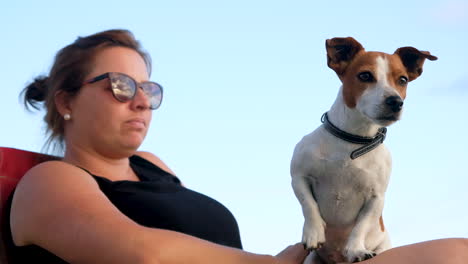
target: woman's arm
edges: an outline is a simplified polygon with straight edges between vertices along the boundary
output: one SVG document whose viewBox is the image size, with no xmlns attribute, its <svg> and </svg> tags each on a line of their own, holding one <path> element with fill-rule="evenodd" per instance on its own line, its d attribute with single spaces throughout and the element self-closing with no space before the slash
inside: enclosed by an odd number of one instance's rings
<svg viewBox="0 0 468 264">
<path fill-rule="evenodd" d="M 403 246 L 390 249 L 369 260 L 362 262 L 364 264 L 392 264 L 396 263 L 401 264 L 464 264 L 468 263 L 468 239 L 458 238 L 451 238 L 449 239 L 442 239 L 422 242 Z"/>
<path fill-rule="evenodd" d="M 393 248 L 381 253 L 373 258 L 359 263 L 366 264 L 464 264 L 468 263 L 468 239 L 458 238 L 452 238 L 448 239 L 442 239 L 422 242 Z M 314 258 L 312 253 L 303 264 L 319 264 Z"/>
<path fill-rule="evenodd" d="M 11 210 L 11 226 L 14 243 L 19 246 L 33 244 L 37 245 L 55 254 L 70 263 L 114 263 L 149 263 L 153 264 L 204 263 L 244 264 L 253 263 L 257 264 L 266 263 L 301 263 L 296 259 L 282 255 L 276 258 L 268 255 L 259 255 L 219 245 L 180 233 L 171 231 L 144 227 L 136 223 L 119 211 L 100 190 L 95 180 L 81 169 L 63 162 L 54 161 L 42 163 L 30 170 L 23 178 L 16 189 Z M 295 251 L 297 256 L 305 252 L 298 250 L 296 245 Z"/>
</svg>

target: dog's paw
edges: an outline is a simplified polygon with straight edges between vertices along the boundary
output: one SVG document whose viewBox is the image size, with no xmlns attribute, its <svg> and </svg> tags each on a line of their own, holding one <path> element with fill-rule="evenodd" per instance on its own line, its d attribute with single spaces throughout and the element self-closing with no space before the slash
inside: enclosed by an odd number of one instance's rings
<svg viewBox="0 0 468 264">
<path fill-rule="evenodd" d="M 324 221 L 320 220 L 319 222 L 306 221 L 304 225 L 302 242 L 304 245 L 305 249 L 310 250 L 321 248 L 322 246 L 325 242 L 325 229 L 326 225 Z"/>
<path fill-rule="evenodd" d="M 344 251 L 346 252 L 344 253 L 348 261 L 354 263 L 359 262 L 370 259 L 376 256 L 377 255 L 375 252 L 367 250 L 351 250 L 349 249 Z"/>
</svg>

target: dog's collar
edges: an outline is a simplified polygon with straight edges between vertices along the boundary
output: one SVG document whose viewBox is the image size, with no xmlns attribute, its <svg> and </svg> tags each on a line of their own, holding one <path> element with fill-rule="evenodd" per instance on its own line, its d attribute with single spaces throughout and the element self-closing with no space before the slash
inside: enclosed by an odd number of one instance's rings
<svg viewBox="0 0 468 264">
<path fill-rule="evenodd" d="M 355 159 L 369 152 L 379 146 L 384 141 L 386 136 L 387 128 L 385 127 L 380 128 L 377 133 L 374 137 L 367 137 L 356 135 L 351 134 L 342 130 L 341 130 L 331 123 L 328 118 L 327 111 L 322 115 L 321 120 L 324 125 L 324 128 L 333 135 L 341 139 L 351 143 L 358 144 L 365 145 L 351 152 L 350 157 L 351 159 Z"/>
</svg>

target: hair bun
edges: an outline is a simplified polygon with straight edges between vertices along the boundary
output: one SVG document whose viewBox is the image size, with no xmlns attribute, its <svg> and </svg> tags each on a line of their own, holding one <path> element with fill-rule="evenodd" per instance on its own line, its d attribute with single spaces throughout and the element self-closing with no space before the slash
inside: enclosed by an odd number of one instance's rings
<svg viewBox="0 0 468 264">
<path fill-rule="evenodd" d="M 48 86 L 47 82 L 49 77 L 45 76 L 39 76 L 35 78 L 33 82 L 26 87 L 25 87 L 23 91 L 24 95 L 24 102 L 27 109 L 28 105 L 36 109 L 40 109 L 39 108 L 38 104 L 45 101 L 46 95 L 47 97 Z"/>
</svg>

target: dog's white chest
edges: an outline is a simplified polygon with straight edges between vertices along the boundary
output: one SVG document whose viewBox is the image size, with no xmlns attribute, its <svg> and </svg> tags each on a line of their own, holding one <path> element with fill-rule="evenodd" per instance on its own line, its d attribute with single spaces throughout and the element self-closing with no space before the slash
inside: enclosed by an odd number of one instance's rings
<svg viewBox="0 0 468 264">
<path fill-rule="evenodd" d="M 303 162 L 309 163 L 307 170 L 306 176 L 313 194 L 319 206 L 321 215 L 328 225 L 342 227 L 354 224 L 357 216 L 361 208 L 368 199 L 375 195 L 384 195 L 387 186 L 391 168 L 391 156 L 383 144 L 370 152 L 356 159 L 352 160 L 349 156 L 352 151 L 359 147 L 359 145 L 347 143 L 329 134 L 321 127 L 305 138 L 298 144 L 304 144 L 302 155 L 305 155 Z"/>
</svg>

